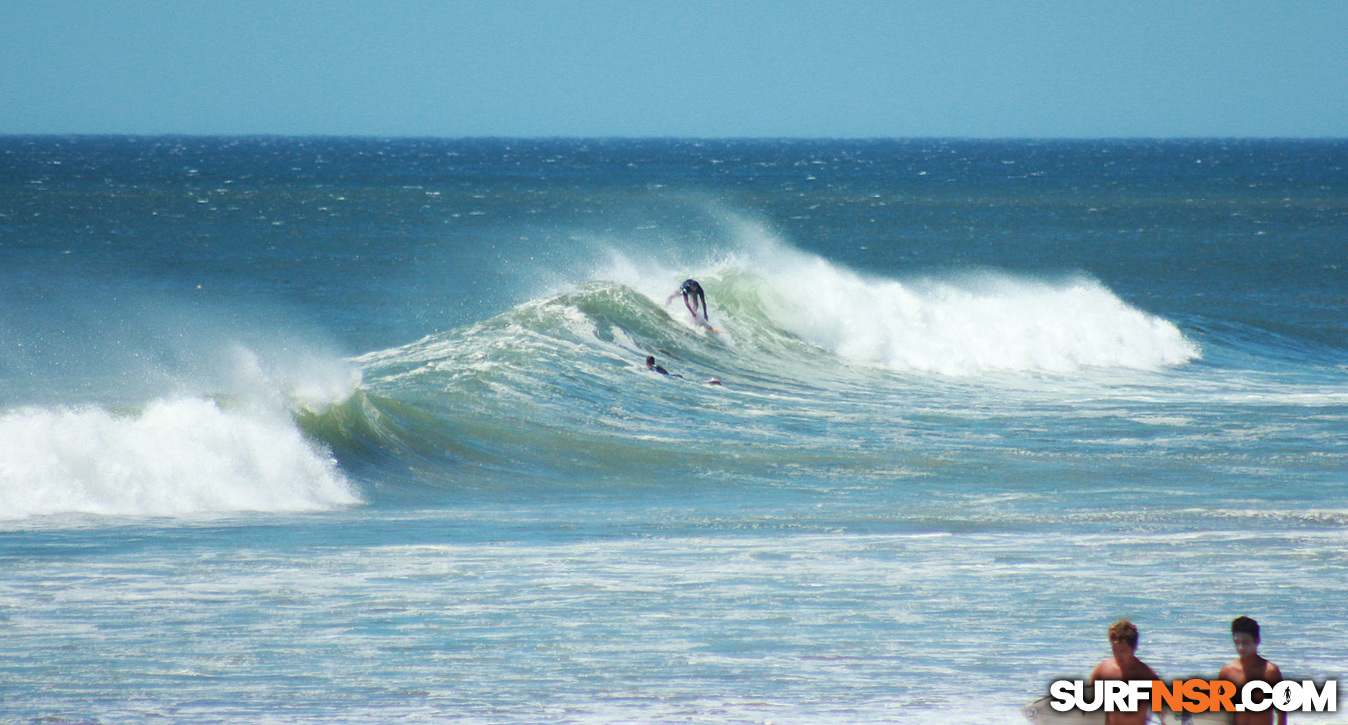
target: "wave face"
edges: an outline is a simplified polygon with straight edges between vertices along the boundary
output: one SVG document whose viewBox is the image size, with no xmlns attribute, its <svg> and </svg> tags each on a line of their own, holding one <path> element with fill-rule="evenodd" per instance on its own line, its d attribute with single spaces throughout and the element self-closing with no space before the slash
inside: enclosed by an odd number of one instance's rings
<svg viewBox="0 0 1348 725">
<path fill-rule="evenodd" d="M 894 414 L 912 408 L 915 392 L 939 398 L 950 384 L 983 386 L 995 397 L 1019 386 L 1041 386 L 1040 377 L 1159 372 L 1199 358 L 1200 350 L 1171 323 L 1129 306 L 1098 282 L 1082 277 L 1042 281 L 998 273 L 903 280 L 869 277 L 780 243 L 752 224 L 739 223 L 736 249 L 696 272 L 710 298 L 712 331 L 695 324 L 678 298 L 668 299 L 681 279 L 663 260 L 617 252 L 585 282 L 523 304 L 480 322 L 356 358 L 363 382 L 360 394 L 319 414 L 301 416 L 302 427 L 351 466 L 375 464 L 403 469 L 422 486 L 482 486 L 484 481 L 594 483 L 637 476 L 653 481 L 729 471 L 750 478 L 777 476 L 784 467 L 817 475 L 830 465 L 892 471 L 892 453 L 877 441 L 892 432 Z M 649 354 L 672 373 L 667 377 L 648 371 L 642 362 Z M 877 439 L 873 453 L 857 454 L 856 440 Z M 796 447 L 802 435 L 813 442 L 811 453 Z M 427 463 L 451 468 L 427 475 Z"/>
<path fill-rule="evenodd" d="M 636 260 L 616 251 L 610 266 L 595 273 L 590 281 L 522 305 L 453 334 L 496 351 L 531 349 L 542 342 L 569 346 L 565 353 L 581 356 L 600 354 L 621 358 L 682 343 L 703 351 L 726 350 L 724 359 L 706 361 L 728 374 L 738 368 L 768 369 L 781 365 L 795 366 L 806 381 L 810 370 L 859 363 L 901 372 L 962 376 L 990 372 L 1071 372 L 1085 368 L 1159 370 L 1201 358 L 1201 349 L 1169 321 L 1130 306 L 1097 280 L 1080 275 L 1040 279 L 994 271 L 898 279 L 864 275 L 840 264 L 793 249 L 745 221 L 746 230 L 731 251 L 696 274 L 712 300 L 715 331 L 699 331 L 678 301 L 666 295 L 678 285 L 679 275 L 662 262 Z M 418 359 L 447 351 L 450 336 L 442 335 L 391 351 L 366 355 L 360 360 L 367 364 L 408 356 Z M 489 365 L 490 351 L 478 350 L 476 358 Z"/>
</svg>

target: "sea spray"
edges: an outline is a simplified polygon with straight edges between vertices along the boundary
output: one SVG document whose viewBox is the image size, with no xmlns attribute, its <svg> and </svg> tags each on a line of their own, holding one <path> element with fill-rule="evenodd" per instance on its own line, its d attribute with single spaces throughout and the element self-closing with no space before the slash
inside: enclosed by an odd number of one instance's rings
<svg viewBox="0 0 1348 725">
<path fill-rule="evenodd" d="M 0 387 L 0 519 L 13 520 L 37 515 L 90 514 L 171 516 L 242 511 L 286 511 L 328 509 L 361 500 L 323 443 L 306 437 L 294 417 L 303 412 L 319 412 L 350 397 L 360 386 L 359 370 L 336 353 L 319 332 L 300 323 L 282 307 L 260 303 L 210 304 L 120 284 L 84 295 L 69 289 L 56 296 L 51 307 L 0 320 L 18 334 L 12 359 L 27 374 Z"/>
</svg>

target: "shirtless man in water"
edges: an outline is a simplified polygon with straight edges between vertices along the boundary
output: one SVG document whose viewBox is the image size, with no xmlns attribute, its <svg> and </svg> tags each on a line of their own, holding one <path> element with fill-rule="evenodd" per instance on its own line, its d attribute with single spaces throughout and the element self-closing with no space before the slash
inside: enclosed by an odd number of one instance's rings
<svg viewBox="0 0 1348 725">
<path fill-rule="evenodd" d="M 1221 668 L 1218 678 L 1235 684 L 1239 693 L 1248 682 L 1259 680 L 1275 685 L 1284 678 L 1278 666 L 1259 655 L 1257 649 L 1260 642 L 1260 629 L 1256 620 L 1243 616 L 1235 619 L 1231 626 L 1233 642 L 1238 657 Z M 1271 708 L 1262 712 L 1234 712 L 1234 725 L 1272 725 L 1275 721 L 1275 712 L 1277 725 L 1287 725 L 1286 713 Z"/>
<path fill-rule="evenodd" d="M 1120 620 L 1111 626 L 1108 633 L 1114 656 L 1101 662 L 1095 667 L 1090 676 L 1090 681 L 1105 680 L 1159 680 L 1159 676 L 1147 665 L 1135 656 L 1138 640 L 1138 631 L 1135 625 L 1126 620 Z M 1106 712 L 1105 725 L 1141 725 L 1146 722 L 1150 708 L 1150 699 L 1142 701 L 1137 712 Z"/>
</svg>

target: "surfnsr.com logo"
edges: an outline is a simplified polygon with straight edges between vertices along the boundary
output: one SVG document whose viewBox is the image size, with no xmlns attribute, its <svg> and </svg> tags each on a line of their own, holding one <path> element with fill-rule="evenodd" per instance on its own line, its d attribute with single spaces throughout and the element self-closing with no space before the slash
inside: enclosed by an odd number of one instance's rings
<svg viewBox="0 0 1348 725">
<path fill-rule="evenodd" d="M 1149 698 L 1151 710 L 1157 712 L 1165 708 L 1175 712 L 1263 712 L 1271 708 L 1284 712 L 1337 712 L 1337 680 L 1327 680 L 1319 686 L 1312 680 L 1295 681 L 1286 680 L 1273 684 L 1261 681 L 1251 681 L 1241 689 L 1237 700 L 1237 685 L 1221 680 L 1174 680 L 1169 686 L 1161 680 L 1095 681 L 1091 692 L 1082 680 L 1058 680 L 1050 685 L 1050 706 L 1059 713 L 1074 709 L 1090 713 L 1102 709 L 1107 712 L 1137 712 Z"/>
</svg>

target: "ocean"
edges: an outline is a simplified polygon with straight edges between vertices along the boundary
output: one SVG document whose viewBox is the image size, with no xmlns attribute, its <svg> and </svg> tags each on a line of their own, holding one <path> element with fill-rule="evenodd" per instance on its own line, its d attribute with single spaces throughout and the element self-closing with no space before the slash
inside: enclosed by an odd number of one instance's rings
<svg viewBox="0 0 1348 725">
<path fill-rule="evenodd" d="M 1348 141 L 1256 140 L 1097 141 L 404 139 L 0 136 L 0 723 L 1010 723 L 1057 678 L 1084 678 L 1109 653 L 1107 626 L 1126 617 L 1142 631 L 1138 655 L 1166 679 L 1214 675 L 1231 658 L 1230 619 L 1248 614 L 1263 625 L 1262 651 L 1292 679 L 1335 680 L 1348 671 Z M 712 330 L 696 324 L 675 291 L 689 277 L 703 285 Z M 1292 722 L 1343 722 L 1343 714 L 1295 715 Z"/>
</svg>

